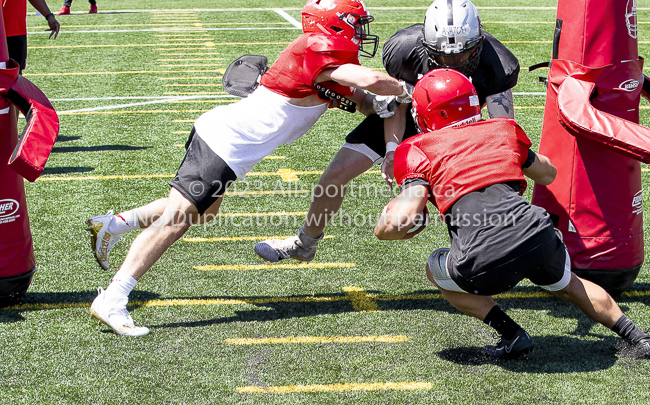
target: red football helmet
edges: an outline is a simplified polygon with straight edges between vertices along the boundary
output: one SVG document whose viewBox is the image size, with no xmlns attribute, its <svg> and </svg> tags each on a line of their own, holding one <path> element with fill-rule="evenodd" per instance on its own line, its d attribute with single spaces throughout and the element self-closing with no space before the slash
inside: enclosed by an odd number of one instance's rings
<svg viewBox="0 0 650 405">
<path fill-rule="evenodd" d="M 468 78 L 458 71 L 450 69 L 435 69 L 424 75 L 416 84 L 412 96 L 412 112 L 414 120 L 422 133 L 440 129 L 449 126 L 457 126 L 474 122 L 481 120 L 481 110 L 477 93 L 474 87 Z"/>
<path fill-rule="evenodd" d="M 369 35 L 369 23 L 375 19 L 368 12 L 364 4 L 361 0 L 309 0 L 302 10 L 302 25 L 304 34 L 314 32 L 342 37 L 350 40 L 358 46 L 361 56 L 372 57 L 375 55 L 378 45 L 378 35 Z M 364 50 L 364 45 L 372 47 L 371 50 Z"/>
</svg>

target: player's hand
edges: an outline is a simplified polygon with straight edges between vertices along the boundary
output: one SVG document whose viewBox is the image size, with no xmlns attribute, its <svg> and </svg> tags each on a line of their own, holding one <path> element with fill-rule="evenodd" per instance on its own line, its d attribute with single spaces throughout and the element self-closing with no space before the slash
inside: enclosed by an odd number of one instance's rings
<svg viewBox="0 0 650 405">
<path fill-rule="evenodd" d="M 396 101 L 400 103 L 411 103 L 412 99 L 412 95 L 414 88 L 414 86 L 410 84 L 403 81 L 400 81 L 403 87 L 403 93 L 396 97 Z"/>
<path fill-rule="evenodd" d="M 56 39 L 57 38 L 60 31 L 60 26 L 59 22 L 55 18 L 54 14 L 49 14 L 51 15 L 48 15 L 47 21 L 49 28 L 44 31 L 51 31 L 49 38 L 50 40 L 54 35 L 54 39 Z"/>
<path fill-rule="evenodd" d="M 373 108 L 380 118 L 388 118 L 394 115 L 397 108 L 397 104 L 394 96 L 375 95 L 373 99 Z"/>
<path fill-rule="evenodd" d="M 386 182 L 388 186 L 391 191 L 393 190 L 394 176 L 393 172 L 394 160 L 394 153 L 393 151 L 387 152 L 382 163 L 381 168 L 381 173 L 382 177 Z"/>
</svg>

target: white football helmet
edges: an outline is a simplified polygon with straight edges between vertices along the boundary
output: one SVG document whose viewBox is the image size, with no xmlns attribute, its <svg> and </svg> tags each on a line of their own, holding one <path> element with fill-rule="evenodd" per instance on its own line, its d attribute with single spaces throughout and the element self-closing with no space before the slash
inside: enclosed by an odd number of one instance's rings
<svg viewBox="0 0 650 405">
<path fill-rule="evenodd" d="M 483 44 L 484 37 L 477 8 L 468 0 L 436 0 L 431 4 L 426 13 L 424 24 L 422 41 L 430 56 L 431 63 L 438 68 L 448 68 L 456 70 L 468 76 L 478 67 L 479 59 Z"/>
</svg>

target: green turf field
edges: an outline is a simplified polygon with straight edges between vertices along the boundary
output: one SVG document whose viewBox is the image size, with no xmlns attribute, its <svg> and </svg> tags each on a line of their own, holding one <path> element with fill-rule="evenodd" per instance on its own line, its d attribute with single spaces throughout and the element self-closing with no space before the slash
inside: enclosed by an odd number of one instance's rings
<svg viewBox="0 0 650 405">
<path fill-rule="evenodd" d="M 393 404 L 575 404 L 650 404 L 650 361 L 631 359 L 612 332 L 591 322 L 576 309 L 526 282 L 496 300 L 535 339 L 536 353 L 526 361 L 493 362 L 481 355 L 481 346 L 495 342 L 490 328 L 454 310 L 426 280 L 423 266 L 430 252 L 449 243 L 446 228 L 438 222 L 410 242 L 381 242 L 372 233 L 375 220 L 391 196 L 376 169 L 358 178 L 351 186 L 357 198 L 346 198 L 340 215 L 329 226 L 314 263 L 269 265 L 253 254 L 254 243 L 267 237 L 294 235 L 309 205 L 309 192 L 349 132 L 363 117 L 330 110 L 304 138 L 277 150 L 226 196 L 218 223 L 192 228 L 135 287 L 130 309 L 136 323 L 151 328 L 151 334 L 140 338 L 121 338 L 89 318 L 88 309 L 99 287 L 106 287 L 113 273 L 101 271 L 90 252 L 84 221 L 90 216 L 133 208 L 167 195 L 169 182 L 184 155 L 184 143 L 195 119 L 213 106 L 236 101 L 221 88 L 221 76 L 230 61 L 245 53 L 264 54 L 272 61 L 300 32 L 276 8 L 299 20 L 303 0 L 98 1 L 99 15 L 87 15 L 88 2 L 75 0 L 72 15 L 59 17 L 63 32 L 56 41 L 47 40 L 45 20 L 28 9 L 29 53 L 25 75 L 49 96 L 61 117 L 60 135 L 41 180 L 26 184 L 38 271 L 22 305 L 0 310 L 0 404 L 266 404 L 270 403 Z M 550 59 L 556 1 L 476 0 L 485 29 L 506 44 L 525 67 Z M 429 0 L 370 0 L 366 2 L 377 21 L 370 26 L 382 42 L 399 29 L 422 20 Z M 516 117 L 537 146 L 541 129 L 545 90 L 537 78 L 547 72 L 522 69 L 515 93 Z M 631 292 L 617 299 L 626 314 L 644 329 L 650 328 L 650 269 L 645 265 Z M 640 55 L 650 54 L 650 0 L 638 0 Z M 111 261 L 116 270 L 137 233 L 130 233 L 112 250 Z M 381 57 L 361 60 L 366 66 L 381 68 Z M 650 125 L 647 101 L 642 102 L 642 124 Z M 650 173 L 644 172 L 646 205 Z M 62 3 L 48 0 L 51 10 L 58 11 Z"/>
</svg>

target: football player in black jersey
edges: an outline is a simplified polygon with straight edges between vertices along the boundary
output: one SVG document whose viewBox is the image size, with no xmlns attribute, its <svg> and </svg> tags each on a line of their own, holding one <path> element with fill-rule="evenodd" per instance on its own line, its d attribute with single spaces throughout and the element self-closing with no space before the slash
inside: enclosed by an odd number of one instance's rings
<svg viewBox="0 0 650 405">
<path fill-rule="evenodd" d="M 429 71 L 441 67 L 451 68 L 459 71 L 470 78 L 478 93 L 480 105 L 487 106 L 489 117 L 501 117 L 514 118 L 512 89 L 517 83 L 519 68 L 518 60 L 506 47 L 490 34 L 482 30 L 477 8 L 468 0 L 435 0 L 427 10 L 424 24 L 416 24 L 400 30 L 385 43 L 382 54 L 383 62 L 388 74 L 411 85 Z M 346 141 L 321 177 L 314 191 L 307 218 L 296 236 L 285 239 L 265 240 L 255 245 L 255 252 L 265 260 L 273 262 L 290 258 L 307 262 L 313 260 L 318 242 L 322 239 L 325 226 L 342 205 L 346 185 L 352 180 L 367 171 L 376 163 L 382 162 L 382 175 L 392 190 L 394 150 L 401 141 L 418 133 L 410 112 L 411 103 L 401 104 L 377 97 L 380 102 L 374 106 L 378 114 L 371 114 L 346 137 Z"/>
</svg>

